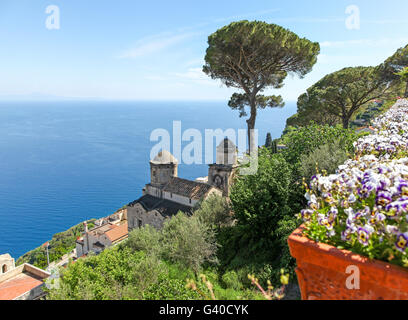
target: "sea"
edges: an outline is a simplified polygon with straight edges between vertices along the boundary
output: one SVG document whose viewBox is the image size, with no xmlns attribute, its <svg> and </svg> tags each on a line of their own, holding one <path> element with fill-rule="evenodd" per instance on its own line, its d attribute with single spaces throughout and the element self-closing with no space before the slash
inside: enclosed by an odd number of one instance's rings
<svg viewBox="0 0 408 320">
<path fill-rule="evenodd" d="M 173 121 L 180 121 L 182 133 L 189 129 L 197 129 L 204 138 L 206 129 L 246 129 L 246 118 L 239 118 L 239 113 L 229 108 L 226 101 L 206 102 L 190 101 L 150 102 L 80 101 L 2 101 L 0 105 L 0 254 L 9 253 L 16 258 L 50 240 L 55 233 L 61 232 L 87 219 L 104 217 L 113 213 L 124 205 L 140 197 L 145 184 L 150 181 L 149 163 L 151 150 L 158 142 L 150 139 L 154 129 L 166 129 L 173 140 Z M 259 144 L 264 145 L 267 132 L 271 132 L 272 138 L 280 138 L 286 123 L 286 119 L 296 113 L 296 104 L 288 102 L 284 108 L 259 110 L 256 127 L 259 131 Z M 179 177 L 190 179 L 207 176 L 208 166 L 204 164 L 189 165 L 181 163 L 179 167 Z M 182 148 L 190 143 L 182 142 Z"/>
</svg>

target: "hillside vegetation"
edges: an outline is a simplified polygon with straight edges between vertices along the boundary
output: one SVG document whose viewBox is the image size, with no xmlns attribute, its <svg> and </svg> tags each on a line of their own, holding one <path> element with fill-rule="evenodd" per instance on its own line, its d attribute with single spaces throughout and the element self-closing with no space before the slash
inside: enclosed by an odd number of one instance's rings
<svg viewBox="0 0 408 320">
<path fill-rule="evenodd" d="M 66 254 L 70 253 L 75 247 L 75 242 L 77 237 L 81 235 L 84 229 L 84 225 L 85 224 L 81 223 L 63 232 L 55 234 L 49 242 L 49 256 L 50 262 L 57 261 Z M 40 246 L 31 251 L 30 251 L 19 257 L 15 264 L 19 265 L 24 263 L 28 263 L 40 268 L 45 269 L 47 268 L 47 260 L 46 247 Z M 92 229 L 95 219 L 93 219 L 88 221 L 88 227 Z"/>
</svg>

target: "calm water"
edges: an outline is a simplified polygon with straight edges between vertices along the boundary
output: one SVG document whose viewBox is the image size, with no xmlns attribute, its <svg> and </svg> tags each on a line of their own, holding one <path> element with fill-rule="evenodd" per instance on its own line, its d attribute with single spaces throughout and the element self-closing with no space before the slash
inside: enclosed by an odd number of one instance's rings
<svg viewBox="0 0 408 320">
<path fill-rule="evenodd" d="M 204 129 L 246 129 L 246 123 L 223 102 L 42 102 L 0 102 L 0 254 L 8 252 L 16 258 L 50 239 L 53 235 L 87 219 L 105 216 L 140 196 L 142 187 L 149 181 L 149 163 L 150 151 L 156 142 L 150 142 L 150 132 L 156 128 L 165 128 L 171 131 L 173 120 L 182 120 L 182 130 L 197 128 L 204 134 Z M 257 123 L 260 144 L 264 144 L 266 132 L 271 132 L 273 138 L 280 137 L 287 118 L 296 112 L 295 104 L 288 103 L 284 109 L 261 110 Z M 179 177 L 190 179 L 207 175 L 207 165 L 179 165 Z"/>
</svg>

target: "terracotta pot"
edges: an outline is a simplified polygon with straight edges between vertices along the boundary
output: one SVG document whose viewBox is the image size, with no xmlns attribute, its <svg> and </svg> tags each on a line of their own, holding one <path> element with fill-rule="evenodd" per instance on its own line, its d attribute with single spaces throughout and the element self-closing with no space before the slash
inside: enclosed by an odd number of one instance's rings
<svg viewBox="0 0 408 320">
<path fill-rule="evenodd" d="M 303 236 L 303 226 L 291 233 L 291 235 L 288 240 L 291 254 L 297 261 L 297 267 L 296 271 L 301 292 L 302 300 L 408 300 L 408 270 L 385 262 L 370 259 L 351 252 L 346 250 L 341 250 L 329 245 L 315 242 Z M 359 274 L 359 282 L 354 280 Z"/>
</svg>

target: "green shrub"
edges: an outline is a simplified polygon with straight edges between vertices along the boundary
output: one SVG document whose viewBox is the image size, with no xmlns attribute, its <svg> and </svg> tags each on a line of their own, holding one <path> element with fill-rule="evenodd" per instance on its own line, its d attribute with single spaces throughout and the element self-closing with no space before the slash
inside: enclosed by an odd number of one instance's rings
<svg viewBox="0 0 408 320">
<path fill-rule="evenodd" d="M 161 231 L 162 257 L 174 263 L 178 263 L 197 272 L 205 262 L 216 263 L 217 261 L 216 255 L 217 247 L 216 239 L 214 231 L 207 225 L 202 222 L 196 217 L 188 217 L 184 214 L 180 212 L 171 219 L 165 222 L 162 231 Z"/>
<path fill-rule="evenodd" d="M 226 288 L 230 288 L 236 290 L 241 290 L 243 286 L 239 279 L 238 274 L 234 271 L 227 271 L 222 277 L 222 282 L 224 283 L 225 287 Z"/>
<path fill-rule="evenodd" d="M 287 148 L 283 152 L 283 154 L 288 163 L 296 167 L 300 163 L 302 155 L 307 156 L 317 148 L 323 145 L 337 141 L 339 141 L 341 148 L 347 152 L 352 153 L 353 151 L 353 143 L 358 137 L 354 131 L 350 129 L 344 129 L 340 126 L 332 127 L 328 125 L 319 125 L 313 124 L 308 126 L 295 129 L 290 131 L 282 137 L 283 142 Z"/>
<path fill-rule="evenodd" d="M 240 176 L 232 187 L 230 198 L 232 207 L 238 224 L 245 227 L 249 235 L 254 239 L 267 245 L 270 238 L 273 237 L 273 232 L 277 223 L 288 211 L 288 202 L 291 186 L 291 172 L 289 167 L 284 158 L 279 154 L 272 154 L 269 149 L 264 148 L 259 151 L 257 174 L 252 175 Z"/>
<path fill-rule="evenodd" d="M 219 229 L 223 227 L 232 225 L 233 219 L 230 208 L 225 198 L 216 195 L 212 195 L 205 200 L 201 202 L 197 210 L 195 210 L 194 215 L 196 217 L 203 223 L 215 229 Z"/>
<path fill-rule="evenodd" d="M 150 254 L 155 255 L 159 257 L 161 254 L 161 239 L 162 235 L 161 235 L 160 231 L 149 225 L 144 226 L 144 227 L 132 230 L 129 234 L 128 241 L 127 239 L 126 245 L 135 251 L 143 251 Z"/>
<path fill-rule="evenodd" d="M 304 177 L 309 180 L 312 176 L 318 173 L 317 170 L 320 172 L 324 171 L 330 174 L 335 173 L 338 167 L 344 163 L 349 157 L 349 155 L 342 145 L 338 139 L 332 143 L 325 144 L 317 148 L 309 154 L 305 154 L 300 157 L 301 164 L 300 165 L 299 171 L 302 177 Z"/>
<path fill-rule="evenodd" d="M 66 269 L 62 269 L 63 272 L 60 281 L 60 287 L 51 290 L 48 298 L 59 300 L 94 300 L 117 299 L 138 299 L 143 289 L 152 284 L 158 276 L 161 271 L 160 265 L 147 259 L 143 252 L 133 252 L 129 249 L 120 250 L 117 248 L 112 248 L 104 251 L 99 255 L 81 259 L 70 265 Z M 140 274 L 138 273 L 148 271 L 148 274 Z"/>
<path fill-rule="evenodd" d="M 55 234 L 49 242 L 49 258 L 50 262 L 57 261 L 63 257 L 66 254 L 70 253 L 76 246 L 76 241 L 77 237 L 81 235 L 84 230 L 84 225 L 81 223 L 63 232 Z M 47 255 L 45 247 L 39 247 L 35 249 L 26 253 L 22 256 L 16 261 L 16 265 L 20 265 L 24 263 L 28 263 L 43 269 L 47 268 Z M 95 220 L 96 219 L 92 219 L 88 221 L 88 225 L 92 226 Z"/>
<path fill-rule="evenodd" d="M 186 281 L 178 279 L 172 279 L 167 276 L 163 275 L 159 280 L 159 281 L 146 290 L 143 295 L 143 299 L 148 300 L 199 300 L 200 296 L 194 291 L 186 288 Z"/>
</svg>

